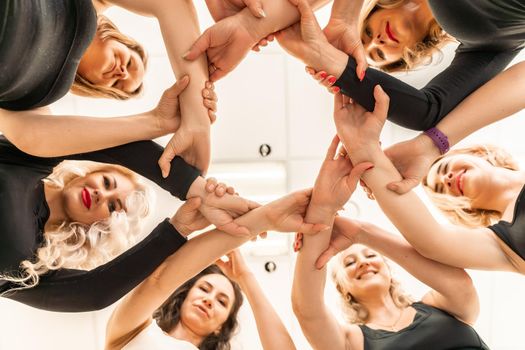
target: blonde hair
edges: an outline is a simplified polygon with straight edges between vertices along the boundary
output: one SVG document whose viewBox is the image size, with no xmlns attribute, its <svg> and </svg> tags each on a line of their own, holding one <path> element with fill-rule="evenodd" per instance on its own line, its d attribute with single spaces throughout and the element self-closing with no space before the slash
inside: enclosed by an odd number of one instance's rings
<svg viewBox="0 0 525 350">
<path fill-rule="evenodd" d="M 447 43 L 455 40 L 452 36 L 448 35 L 441 27 L 434 18 L 431 22 L 428 32 L 421 42 L 418 42 L 414 48 L 405 47 L 403 51 L 402 58 L 397 61 L 378 67 L 380 70 L 391 73 L 411 70 L 423 64 L 430 64 L 432 61 L 432 56 L 439 51 Z M 359 33 L 363 33 L 365 29 L 365 24 L 370 16 L 379 9 L 392 9 L 401 6 L 407 0 L 365 0 L 360 14 L 359 25 Z"/>
<path fill-rule="evenodd" d="M 344 268 L 343 267 L 343 252 L 339 253 L 330 265 L 332 279 L 340 296 L 341 304 L 343 308 L 343 315 L 346 321 L 353 324 L 366 324 L 369 319 L 369 313 L 368 309 L 357 301 L 348 290 L 348 278 Z M 402 288 L 400 283 L 392 277 L 391 278 L 389 292 L 396 306 L 400 308 L 404 308 L 412 304 L 412 299 Z M 382 257 L 390 271 L 391 269 L 386 259 Z"/>
<path fill-rule="evenodd" d="M 57 188 L 64 188 L 71 180 L 95 172 L 115 170 L 127 177 L 136 185 L 135 191 L 126 198 L 126 204 L 127 212 L 113 212 L 109 218 L 89 225 L 76 222 L 64 222 L 50 230 L 44 232 L 42 245 L 37 250 L 33 259 L 22 261 L 20 265 L 21 271 L 19 276 L 7 276 L 1 275 L 0 278 L 16 283 L 20 286 L 12 289 L 7 292 L 34 287 L 39 283 L 40 276 L 50 271 L 66 268 L 89 270 L 109 261 L 126 250 L 136 242 L 141 232 L 141 222 L 150 213 L 150 206 L 153 200 L 153 194 L 150 188 L 142 183 L 139 176 L 127 168 L 117 165 L 85 161 L 64 161 L 54 168 L 53 173 L 46 177 L 43 181 Z"/>
<path fill-rule="evenodd" d="M 427 174 L 422 181 L 423 186 L 434 205 L 450 220 L 454 223 L 469 227 L 475 227 L 488 226 L 501 219 L 502 213 L 498 211 L 476 208 L 472 208 L 471 201 L 465 197 L 457 197 L 442 193 L 435 192 L 433 188 L 428 185 Z M 476 145 L 468 147 L 452 150 L 436 159 L 433 164 L 447 157 L 462 154 L 475 156 L 484 159 L 494 166 L 504 168 L 515 171 L 519 169 L 518 164 L 509 153 L 499 147 L 491 145 Z"/>
<path fill-rule="evenodd" d="M 143 90 L 143 83 L 134 91 L 130 93 L 113 87 L 107 87 L 94 84 L 90 82 L 79 74 L 77 70 L 74 82 L 71 88 L 71 92 L 77 95 L 96 98 L 107 98 L 121 100 L 126 100 L 140 95 Z M 118 29 L 108 18 L 100 14 L 97 19 L 97 30 L 96 35 L 98 35 L 102 41 L 109 40 L 115 40 L 123 44 L 133 51 L 137 52 L 143 62 L 145 69 L 147 64 L 147 55 L 145 50 L 142 45 L 130 37 L 123 34 Z"/>
</svg>

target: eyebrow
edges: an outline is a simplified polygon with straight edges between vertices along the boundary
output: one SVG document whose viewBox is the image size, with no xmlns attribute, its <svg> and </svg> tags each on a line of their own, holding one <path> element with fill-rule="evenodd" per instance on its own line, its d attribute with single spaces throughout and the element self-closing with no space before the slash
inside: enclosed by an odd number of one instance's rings
<svg viewBox="0 0 525 350">
<path fill-rule="evenodd" d="M 229 303 L 230 299 L 230 298 L 226 293 L 220 292 L 217 294 L 222 297 L 226 298 L 226 299 Z M 214 287 L 212 284 L 207 281 L 203 281 L 203 283 L 211 289 L 215 288 Z"/>
</svg>

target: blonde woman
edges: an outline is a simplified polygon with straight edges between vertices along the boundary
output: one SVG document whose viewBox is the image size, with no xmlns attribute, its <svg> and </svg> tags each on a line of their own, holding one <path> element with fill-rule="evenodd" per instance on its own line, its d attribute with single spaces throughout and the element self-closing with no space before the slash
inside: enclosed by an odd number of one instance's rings
<svg viewBox="0 0 525 350">
<path fill-rule="evenodd" d="M 426 258 L 421 255 L 400 237 L 392 235 L 371 224 L 357 222 L 336 216 L 337 212 L 349 199 L 361 174 L 366 177 L 378 166 L 361 168 L 361 171 L 348 174 L 352 166 L 343 153 L 335 159 L 338 139 L 334 139 L 317 179 L 305 219 L 325 224 L 330 228 L 315 235 L 304 235 L 301 249 L 298 255 L 294 277 L 292 293 L 292 303 L 295 314 L 306 337 L 313 349 L 371 350 L 378 349 L 489 349 L 470 325 L 474 323 L 479 313 L 479 304 L 476 291 L 469 276 L 464 270 L 448 266 Z M 397 263 L 416 278 L 431 288 L 418 302 L 414 302 L 405 294 L 393 277 L 386 260 L 380 253 L 384 254 Z M 341 298 L 342 309 L 346 322 L 339 322 L 325 303 L 326 263 L 328 257 L 342 250 L 334 261 L 332 276 Z M 351 177 L 351 186 L 345 181 L 345 177 Z"/>
<path fill-rule="evenodd" d="M 291 0 L 302 13 L 302 25 L 280 33 L 277 38 L 283 47 L 311 67 L 310 73 L 334 91 L 341 91 L 371 112 L 374 106 L 373 87 L 379 83 L 392 99 L 387 119 L 401 126 L 416 130 L 431 129 L 465 98 L 504 69 L 519 52 L 525 41 L 525 12 L 520 4 L 513 1 L 482 1 L 476 2 L 466 1 L 400 0 L 358 1 L 338 0 L 334 2 L 331 20 L 323 34 L 305 0 Z M 421 89 L 414 88 L 379 70 L 368 69 L 365 76 L 366 61 L 387 71 L 411 69 L 420 64 L 430 60 L 429 55 L 444 44 L 448 37 L 440 28 L 460 42 L 452 64 Z M 456 120 L 457 128 L 464 124 Z M 358 69 L 354 57 L 359 63 Z M 362 10 L 366 15 L 360 16 Z"/>
<path fill-rule="evenodd" d="M 188 349 L 230 349 L 229 341 L 236 322 L 235 315 L 240 303 L 240 298 L 233 283 L 223 276 L 208 269 L 203 273 L 198 273 L 226 253 L 247 241 L 250 237 L 235 237 L 214 229 L 189 240 L 184 246 L 168 258 L 143 282 L 122 300 L 113 313 L 108 323 L 106 334 L 106 349 L 170 349 L 174 347 Z M 324 225 L 307 224 L 303 218 L 312 190 L 305 190 L 290 194 L 251 211 L 235 220 L 238 224 L 248 228 L 252 238 L 262 232 L 270 230 L 288 232 L 305 229 L 305 233 L 317 233 Z M 285 350 L 294 349 L 293 342 L 278 317 L 251 278 L 251 276 L 239 277 L 239 281 L 253 307 L 254 312 L 262 342 L 265 349 Z M 188 201 L 171 220 L 179 232 L 187 234 L 209 225 L 197 210 L 200 203 L 199 199 Z M 232 269 L 222 264 L 229 275 L 246 273 L 235 256 Z"/>
<path fill-rule="evenodd" d="M 162 152 L 162 148 L 153 142 L 139 142 L 101 151 L 58 158 L 42 158 L 31 156 L 19 150 L 2 136 L 0 140 L 0 205 L 1 209 L 0 228 L 0 292 L 3 296 L 46 310 L 73 312 L 101 309 L 116 301 L 146 277 L 168 256 L 185 243 L 185 238 L 165 219 L 141 242 L 131 248 L 141 233 L 140 224 L 149 211 L 150 201 L 146 188 L 132 170 L 137 170 L 172 194 L 182 199 L 197 197 L 202 199 L 202 210 L 206 217 L 218 227 L 233 234 L 248 235 L 247 229 L 236 225 L 231 215 L 237 216 L 251 209 L 257 205 L 229 193 L 222 198 L 214 198 L 206 188 L 206 182 L 195 168 L 187 164 L 179 157 L 174 160 L 172 173 L 166 180 L 157 172 L 155 160 L 144 155 Z"/>
</svg>

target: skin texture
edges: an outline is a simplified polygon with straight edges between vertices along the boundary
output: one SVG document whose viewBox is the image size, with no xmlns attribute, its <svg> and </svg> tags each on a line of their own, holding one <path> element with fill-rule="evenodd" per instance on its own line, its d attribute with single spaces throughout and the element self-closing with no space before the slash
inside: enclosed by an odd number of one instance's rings
<svg viewBox="0 0 525 350">
<path fill-rule="evenodd" d="M 93 84 L 108 87 L 112 87 L 126 92 L 131 93 L 138 89 L 142 83 L 145 70 L 144 64 L 138 53 L 119 42 L 112 39 L 103 40 L 97 35 L 91 43 L 82 57 L 78 69 L 78 73 Z"/>
<path fill-rule="evenodd" d="M 129 177 L 114 169 L 108 168 L 108 170 L 97 172 L 93 172 L 85 176 L 75 178 L 65 185 L 63 189 L 55 189 L 46 184 L 46 197 L 50 210 L 50 217 L 48 222 L 56 222 L 64 221 L 79 222 L 88 225 L 109 218 L 113 211 L 126 211 L 125 204 L 127 196 L 136 189 L 136 185 Z M 84 204 L 82 192 L 87 191 L 91 199 L 91 204 L 89 208 Z"/>
</svg>

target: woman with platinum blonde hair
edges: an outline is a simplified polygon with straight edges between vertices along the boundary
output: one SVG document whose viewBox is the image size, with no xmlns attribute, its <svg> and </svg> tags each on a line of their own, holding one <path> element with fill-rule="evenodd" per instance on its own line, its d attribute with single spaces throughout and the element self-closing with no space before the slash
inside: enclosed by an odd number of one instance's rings
<svg viewBox="0 0 525 350">
<path fill-rule="evenodd" d="M 339 140 L 337 136 L 332 143 L 319 173 L 305 219 L 323 224 L 330 227 L 315 235 L 298 234 L 296 246 L 302 245 L 298 254 L 292 292 L 292 306 L 302 330 L 313 349 L 369 350 L 378 349 L 443 349 L 464 348 L 485 350 L 489 349 L 470 325 L 474 323 L 479 313 L 478 296 L 469 275 L 462 269 L 448 266 L 422 256 L 399 236 L 390 234 L 371 224 L 359 222 L 336 216 L 337 211 L 348 201 L 355 188 L 360 176 L 365 176 L 378 166 L 360 162 L 353 172 L 351 163 L 344 154 L 336 156 L 336 151 Z M 432 289 L 417 302 L 413 302 L 401 289 L 395 280 L 385 259 L 381 254 L 384 254 Z M 333 262 L 332 276 L 342 300 L 343 311 L 347 322 L 339 322 L 325 302 L 326 262 L 338 251 L 342 251 Z"/>
</svg>

